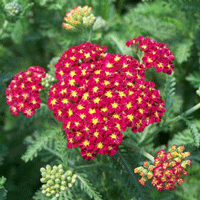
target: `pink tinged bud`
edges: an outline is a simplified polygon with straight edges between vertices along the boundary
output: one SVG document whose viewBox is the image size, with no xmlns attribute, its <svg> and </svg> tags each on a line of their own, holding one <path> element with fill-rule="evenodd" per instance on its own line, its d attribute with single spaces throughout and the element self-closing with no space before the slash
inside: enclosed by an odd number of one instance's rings
<svg viewBox="0 0 200 200">
<path fill-rule="evenodd" d="M 143 179 L 138 179 L 138 182 L 142 185 L 144 186 L 145 184 L 145 180 Z"/>
<path fill-rule="evenodd" d="M 153 173 L 152 172 L 148 172 L 147 175 L 148 179 L 151 179 L 153 177 Z"/>
<path fill-rule="evenodd" d="M 181 152 L 183 152 L 185 149 L 185 147 L 183 146 L 181 146 L 177 149 Z"/>
<path fill-rule="evenodd" d="M 186 160 L 186 165 L 187 165 L 191 166 L 191 160 Z"/>
<path fill-rule="evenodd" d="M 148 168 L 149 164 L 147 160 L 143 162 L 143 166 L 146 168 Z"/>
<path fill-rule="evenodd" d="M 178 146 L 174 144 L 171 148 L 171 151 L 175 151 L 177 147 Z"/>
<path fill-rule="evenodd" d="M 185 176 L 189 175 L 187 174 L 189 173 L 185 170 L 181 173 Z"/>
<path fill-rule="evenodd" d="M 184 181 L 181 177 L 179 180 L 178 178 L 177 184 L 180 185 L 184 183 Z"/>
</svg>

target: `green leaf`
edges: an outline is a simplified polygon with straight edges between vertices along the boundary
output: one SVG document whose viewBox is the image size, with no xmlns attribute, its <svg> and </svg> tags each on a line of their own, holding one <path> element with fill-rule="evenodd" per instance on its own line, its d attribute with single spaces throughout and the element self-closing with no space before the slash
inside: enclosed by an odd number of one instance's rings
<svg viewBox="0 0 200 200">
<path fill-rule="evenodd" d="M 50 141 L 55 138 L 56 133 L 57 135 L 58 130 L 54 130 L 50 129 L 42 133 L 35 132 L 37 133 L 34 134 L 34 138 L 30 138 L 30 135 L 29 137 L 29 141 L 28 141 L 30 144 L 27 149 L 27 150 L 23 156 L 22 157 L 22 161 L 23 159 L 26 163 L 27 162 L 31 160 L 35 157 L 37 157 L 38 154 L 45 146 L 46 148 L 49 142 Z"/>
<path fill-rule="evenodd" d="M 178 133 L 174 135 L 173 139 L 169 142 L 169 146 L 174 144 L 179 145 L 193 145 L 198 147 L 200 144 L 199 145 L 200 131 L 200 124 L 199 120 L 194 120 L 190 121 L 186 119 L 187 120 L 187 124 L 189 128 L 186 129 L 181 132 L 178 132 Z"/>
<path fill-rule="evenodd" d="M 177 62 L 181 64 L 182 63 L 185 61 L 187 61 L 188 57 L 189 57 L 191 52 L 190 49 L 191 51 L 191 46 L 193 45 L 193 41 L 191 39 L 187 39 L 185 40 L 177 45 L 177 46 L 174 53 L 175 57 L 175 58 L 177 61 Z"/>
<path fill-rule="evenodd" d="M 102 198 L 99 192 L 96 191 L 96 190 L 87 178 L 88 177 L 84 174 L 77 174 L 77 176 L 80 181 L 81 189 L 85 191 L 85 193 L 86 191 L 88 195 L 95 200 L 102 200 Z"/>
<path fill-rule="evenodd" d="M 186 78 L 186 80 L 190 82 L 194 87 L 194 88 L 198 89 L 200 86 L 200 73 L 198 72 L 193 72 L 193 73 L 188 75 Z"/>
<path fill-rule="evenodd" d="M 182 119 L 186 122 L 186 123 L 190 130 L 192 134 L 194 141 L 196 147 L 199 148 L 200 142 L 200 134 L 195 124 L 185 118 Z"/>
</svg>

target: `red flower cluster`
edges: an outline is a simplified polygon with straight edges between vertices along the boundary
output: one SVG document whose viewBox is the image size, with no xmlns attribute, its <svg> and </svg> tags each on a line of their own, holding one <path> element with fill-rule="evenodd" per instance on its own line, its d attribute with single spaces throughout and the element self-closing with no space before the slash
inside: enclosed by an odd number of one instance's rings
<svg viewBox="0 0 200 200">
<path fill-rule="evenodd" d="M 27 71 L 23 72 L 21 72 L 13 78 L 13 79 L 6 89 L 5 94 L 6 92 L 7 103 L 10 107 L 10 110 L 13 115 L 18 115 L 18 111 L 20 111 L 27 117 L 31 117 L 40 106 L 41 100 L 39 96 L 39 90 L 43 88 L 41 84 L 40 83 L 42 79 L 46 76 L 45 73 L 44 69 L 38 66 L 30 66 Z"/>
<path fill-rule="evenodd" d="M 141 36 L 138 36 L 140 37 L 130 40 L 129 39 L 126 43 L 127 46 L 135 46 L 145 53 L 142 59 L 142 60 L 145 64 L 147 68 L 152 68 L 150 67 L 154 66 L 158 72 L 163 72 L 169 74 L 171 74 L 173 71 L 174 67 L 172 63 L 175 57 L 172 55 L 169 49 L 166 44 L 162 43 L 159 43 L 153 40 L 154 39 L 146 38 L 145 39 Z"/>
<path fill-rule="evenodd" d="M 68 142 L 67 146 L 71 148 L 76 146 L 80 147 L 83 158 L 90 160 L 94 158 L 97 154 L 107 154 L 110 156 L 117 152 L 117 148 L 122 140 L 122 133 L 119 131 L 125 131 L 127 127 L 131 127 L 134 132 L 142 132 L 146 126 L 154 122 L 159 122 L 162 116 L 165 111 L 164 104 L 159 92 L 154 87 L 154 83 L 144 81 L 145 76 L 144 71 L 146 67 L 131 56 L 106 53 L 106 46 L 100 47 L 98 45 L 87 43 L 80 44 L 82 45 L 72 47 L 65 51 L 56 65 L 56 78 L 60 81 L 51 87 L 49 94 L 48 104 L 50 109 L 53 110 L 55 118 L 63 122 L 63 128 L 65 131 Z"/>
<path fill-rule="evenodd" d="M 186 169 L 185 170 L 186 166 L 191 164 L 191 160 L 186 160 L 186 158 L 191 154 L 188 152 L 183 153 L 184 149 L 185 149 L 183 145 L 177 149 L 176 145 L 173 145 L 170 150 L 169 152 L 163 151 L 165 150 L 159 150 L 161 151 L 157 152 L 157 157 L 154 158 L 154 165 L 149 165 L 148 161 L 144 161 L 143 166 L 144 167 L 139 167 L 134 169 L 134 172 L 139 174 L 142 178 L 138 181 L 144 186 L 147 179 L 152 179 L 151 183 L 156 189 L 160 191 L 165 190 L 172 190 L 176 188 L 175 184 L 180 185 L 184 182 L 183 177 L 187 175 L 188 175 L 188 173 Z"/>
</svg>

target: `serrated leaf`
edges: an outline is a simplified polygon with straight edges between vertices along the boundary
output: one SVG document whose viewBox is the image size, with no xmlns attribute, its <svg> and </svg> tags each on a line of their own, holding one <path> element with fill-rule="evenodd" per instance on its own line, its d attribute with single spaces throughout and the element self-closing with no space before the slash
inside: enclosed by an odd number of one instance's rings
<svg viewBox="0 0 200 200">
<path fill-rule="evenodd" d="M 85 191 L 85 193 L 86 191 L 88 195 L 95 200 L 102 200 L 102 198 L 99 192 L 96 191 L 96 190 L 87 178 L 88 177 L 84 174 L 77 174 L 77 176 L 80 181 L 81 189 Z"/>
<path fill-rule="evenodd" d="M 20 158 L 26 162 L 30 161 L 31 160 L 35 157 L 37 157 L 38 153 L 45 147 L 47 146 L 49 141 L 53 139 L 57 133 L 58 129 L 57 131 L 55 130 L 47 130 L 43 133 L 35 134 L 35 138 L 31 140 L 31 144 L 28 146 L 27 150 L 23 156 Z"/>
<path fill-rule="evenodd" d="M 193 43 L 191 39 L 188 39 L 179 44 L 178 45 L 176 48 L 175 53 L 174 51 L 175 57 L 175 58 L 177 61 L 177 62 L 181 64 L 182 63 L 185 61 L 187 61 L 188 57 L 189 57 L 191 52 L 190 51 L 191 47 Z"/>
<path fill-rule="evenodd" d="M 194 87 L 194 88 L 198 89 L 200 86 L 200 73 L 198 72 L 193 72 L 193 73 L 188 75 L 186 78 L 186 80 L 190 82 Z"/>
</svg>

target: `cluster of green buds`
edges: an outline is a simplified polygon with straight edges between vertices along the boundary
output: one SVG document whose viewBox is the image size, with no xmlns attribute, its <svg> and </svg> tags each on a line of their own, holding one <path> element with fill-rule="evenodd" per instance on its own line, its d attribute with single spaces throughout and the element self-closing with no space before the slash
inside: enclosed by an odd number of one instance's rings
<svg viewBox="0 0 200 200">
<path fill-rule="evenodd" d="M 41 83 L 43 87 L 49 89 L 51 87 L 52 83 L 56 81 L 56 79 L 54 77 L 47 73 L 45 78 L 43 79 L 42 79 Z"/>
<path fill-rule="evenodd" d="M 8 21 L 13 22 L 17 21 L 20 15 L 23 11 L 23 7 L 17 3 L 17 1 L 16 0 L 14 1 L 6 4 L 4 9 L 6 14 L 6 17 Z"/>
<path fill-rule="evenodd" d="M 80 6 L 76 7 L 69 11 L 71 12 L 66 13 L 66 17 L 64 17 L 65 22 L 62 25 L 65 29 L 70 30 L 77 30 L 82 28 L 83 27 L 88 26 L 92 26 L 94 23 L 96 18 L 91 12 L 92 8 L 87 6 L 82 7 Z"/>
<path fill-rule="evenodd" d="M 60 165 L 51 167 L 52 166 L 48 165 L 44 169 L 43 167 L 40 169 L 42 177 L 40 180 L 43 183 L 42 188 L 42 193 L 49 197 L 52 196 L 55 198 L 59 197 L 61 191 L 65 191 L 67 188 L 71 188 L 76 181 L 77 175 L 72 173 L 73 172 L 69 170 L 65 172 L 63 169 L 63 167 L 60 163 Z"/>
</svg>

